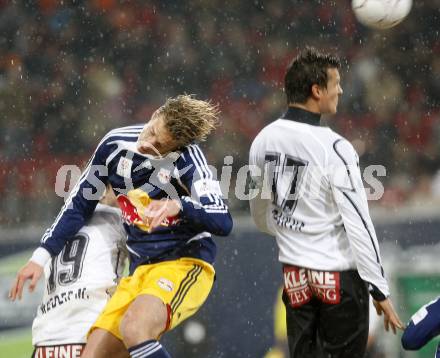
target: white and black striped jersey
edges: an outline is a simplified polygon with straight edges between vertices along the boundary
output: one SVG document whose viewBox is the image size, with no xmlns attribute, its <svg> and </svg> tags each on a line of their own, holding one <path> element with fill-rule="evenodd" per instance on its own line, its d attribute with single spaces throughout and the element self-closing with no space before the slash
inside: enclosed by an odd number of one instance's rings
<svg viewBox="0 0 440 358">
<path fill-rule="evenodd" d="M 289 107 L 288 111 L 279 119 L 266 126 L 255 138 L 250 151 L 250 166 L 254 166 L 252 175 L 253 193 L 259 193 L 250 202 L 252 216 L 259 229 L 276 237 L 279 250 L 279 260 L 284 263 L 318 270 L 339 271 L 357 269 L 362 279 L 370 284 L 370 292 L 375 299 L 381 300 L 389 295 L 389 290 L 382 266 L 377 238 L 369 213 L 367 200 L 359 168 L 358 157 L 353 147 L 349 142 L 329 128 L 320 126 L 320 115 L 297 108 Z"/>
<path fill-rule="evenodd" d="M 164 157 L 158 158 L 142 154 L 137 150 L 136 143 L 144 125 L 119 128 L 111 131 L 102 139 L 83 174 L 71 193 L 53 224 L 43 235 L 41 246 L 52 255 L 57 255 L 68 241 L 84 224 L 92 214 L 106 186 L 109 182 L 118 197 L 124 217 L 124 226 L 128 235 L 127 245 L 130 255 L 130 272 L 132 273 L 138 265 L 186 257 L 195 257 L 213 264 L 216 254 L 216 246 L 211 234 L 225 236 L 232 230 L 232 220 L 227 206 L 223 201 L 219 183 L 214 176 L 198 144 L 190 144 Z M 142 192 L 149 198 L 158 200 L 170 198 L 181 200 L 181 211 L 178 217 L 150 232 L 140 220 L 133 204 L 130 200 L 130 194 Z"/>
<path fill-rule="evenodd" d="M 90 221 L 77 232 L 66 244 L 62 251 L 49 262 L 45 266 L 46 287 L 42 302 L 38 308 L 37 314 L 32 326 L 32 341 L 34 346 L 48 346 L 64 344 L 77 344 L 86 342 L 86 334 L 106 304 L 110 294 L 115 288 L 123 272 L 128 255 L 125 246 L 126 234 L 122 225 L 121 210 L 106 205 L 98 204 Z"/>
</svg>

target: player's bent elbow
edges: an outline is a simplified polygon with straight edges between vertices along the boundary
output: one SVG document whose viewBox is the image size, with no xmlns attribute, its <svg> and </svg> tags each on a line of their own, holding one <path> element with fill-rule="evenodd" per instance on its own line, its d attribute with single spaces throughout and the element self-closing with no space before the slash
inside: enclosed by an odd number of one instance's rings
<svg viewBox="0 0 440 358">
<path fill-rule="evenodd" d="M 233 221 L 230 215 L 229 216 L 229 217 L 227 221 L 227 223 L 224 228 L 224 236 L 228 236 L 231 232 L 233 228 Z"/>
<path fill-rule="evenodd" d="M 401 338 L 401 342 L 402 346 L 405 350 L 411 350 L 413 351 L 418 350 L 424 346 L 425 342 L 421 342 L 420 339 L 416 339 L 410 330 L 405 330 Z"/>
<path fill-rule="evenodd" d="M 220 222 L 216 222 L 213 226 L 214 226 L 212 231 L 211 229 L 211 233 L 218 236 L 227 236 L 231 233 L 233 226 L 233 221 L 229 213 L 226 218 L 223 218 Z"/>
</svg>

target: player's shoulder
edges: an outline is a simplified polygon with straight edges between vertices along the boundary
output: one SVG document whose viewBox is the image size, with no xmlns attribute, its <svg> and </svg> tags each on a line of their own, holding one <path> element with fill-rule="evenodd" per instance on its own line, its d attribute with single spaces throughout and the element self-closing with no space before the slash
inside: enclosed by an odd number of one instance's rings
<svg viewBox="0 0 440 358">
<path fill-rule="evenodd" d="M 272 122 L 263 127 L 252 141 L 251 150 L 257 150 L 259 145 L 261 145 L 266 141 L 269 139 L 273 139 L 274 137 L 274 132 L 278 130 L 279 121 L 277 120 L 276 120 Z"/>
<path fill-rule="evenodd" d="M 98 145 L 99 150 L 107 150 L 103 148 L 107 148 L 110 143 L 117 141 L 129 142 L 133 142 L 137 141 L 137 139 L 144 126 L 140 124 L 139 125 L 135 125 L 116 128 L 111 130 L 104 135 Z"/>
<path fill-rule="evenodd" d="M 263 137 L 269 135 L 280 128 L 281 127 L 285 124 L 282 120 L 278 118 L 278 119 L 275 120 L 263 127 L 256 137 L 256 138 Z"/>
<path fill-rule="evenodd" d="M 353 145 L 345 138 L 339 134 L 335 133 L 335 135 L 332 139 L 331 144 L 331 152 L 336 161 L 342 160 L 345 164 L 356 163 L 358 162 L 358 156 L 356 151 Z"/>
<path fill-rule="evenodd" d="M 192 143 L 183 147 L 179 149 L 179 156 L 175 162 L 176 170 L 182 175 L 191 175 L 197 173 L 203 177 L 212 177 L 212 167 L 208 163 L 206 158 L 200 146 L 196 143 Z"/>
<path fill-rule="evenodd" d="M 114 232 L 118 234 L 123 231 L 122 226 L 122 216 L 121 212 L 119 208 L 106 205 L 99 203 L 96 208 L 90 220 L 82 227 L 80 231 L 95 236 L 112 237 Z"/>
<path fill-rule="evenodd" d="M 121 210 L 119 208 L 99 203 L 98 204 L 90 220 L 86 223 L 85 227 L 93 228 L 94 227 L 105 228 L 103 227 L 111 228 L 111 226 L 116 226 L 120 225 L 122 218 Z"/>
<path fill-rule="evenodd" d="M 139 125 L 134 125 L 116 128 L 111 130 L 105 135 L 103 139 L 109 138 L 112 137 L 123 137 L 138 136 L 142 130 L 144 126 L 144 124 L 137 124 Z"/>
<path fill-rule="evenodd" d="M 104 216 L 108 216 L 117 218 L 121 218 L 121 210 L 117 207 L 115 207 L 108 205 L 100 203 L 98 203 L 97 207 L 95 208 L 94 215 L 99 214 Z"/>
<path fill-rule="evenodd" d="M 354 147 L 350 141 L 339 134 L 333 132 L 334 135 L 331 138 L 331 144 L 334 150 L 334 151 L 355 152 L 355 151 Z"/>
<path fill-rule="evenodd" d="M 191 143 L 179 149 L 179 158 L 178 158 L 181 162 L 188 163 L 192 163 L 200 165 L 205 165 L 206 163 L 206 159 L 202 149 L 201 148 L 197 143 Z"/>
<path fill-rule="evenodd" d="M 295 141 L 302 140 L 300 139 L 307 140 L 306 138 L 313 136 L 318 132 L 327 132 L 324 127 L 314 126 L 304 123 L 289 119 L 279 118 L 266 125 L 258 134 L 255 138 L 254 142 L 259 142 L 267 140 L 271 141 L 279 139 L 288 139 L 295 138 Z"/>
</svg>

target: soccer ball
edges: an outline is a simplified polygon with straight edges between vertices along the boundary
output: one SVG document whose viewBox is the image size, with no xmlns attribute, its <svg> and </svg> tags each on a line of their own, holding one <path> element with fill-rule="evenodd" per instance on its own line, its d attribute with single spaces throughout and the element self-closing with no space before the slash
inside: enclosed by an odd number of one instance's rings
<svg viewBox="0 0 440 358">
<path fill-rule="evenodd" d="M 352 0 L 352 8 L 358 21 L 366 26 L 378 29 L 388 29 L 400 23 L 408 14 L 412 6 L 412 0 Z"/>
</svg>

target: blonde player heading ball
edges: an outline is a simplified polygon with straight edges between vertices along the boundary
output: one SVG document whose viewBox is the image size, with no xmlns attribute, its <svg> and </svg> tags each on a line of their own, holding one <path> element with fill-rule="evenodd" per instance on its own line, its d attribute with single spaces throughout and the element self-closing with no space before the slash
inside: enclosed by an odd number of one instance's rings
<svg viewBox="0 0 440 358">
<path fill-rule="evenodd" d="M 130 276 L 122 279 L 111 299 L 92 327 L 82 357 L 107 358 L 129 350 L 131 358 L 163 358 L 171 356 L 158 340 L 167 331 L 172 329 L 197 311 L 207 298 L 214 282 L 215 272 L 213 265 L 216 255 L 216 246 L 213 235 L 226 236 L 231 232 L 233 223 L 228 208 L 223 200 L 219 182 L 215 178 L 199 146 L 193 142 L 204 140 L 214 128 L 219 112 L 216 106 L 207 101 L 199 100 L 187 95 L 181 95 L 167 100 L 164 105 L 157 109 L 147 124 L 115 129 L 107 134 L 99 144 L 90 162 L 67 203 L 50 229 L 46 231 L 39 248 L 35 251 L 31 260 L 19 273 L 11 291 L 12 298 L 21 293 L 24 283 L 30 279 L 34 286 L 41 273 L 41 263 L 58 254 L 71 238 L 92 215 L 98 201 L 95 194 L 99 194 L 108 182 L 119 193 L 118 202 L 122 210 L 130 260 Z"/>
</svg>

